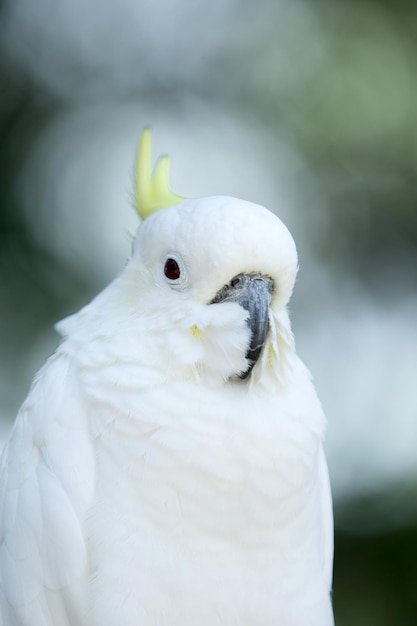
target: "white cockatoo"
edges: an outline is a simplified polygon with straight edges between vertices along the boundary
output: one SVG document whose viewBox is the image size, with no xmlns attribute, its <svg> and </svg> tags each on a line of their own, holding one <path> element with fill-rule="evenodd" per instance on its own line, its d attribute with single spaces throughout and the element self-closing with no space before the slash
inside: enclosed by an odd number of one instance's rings
<svg viewBox="0 0 417 626">
<path fill-rule="evenodd" d="M 333 533 L 331 496 L 323 446 L 325 419 L 306 366 L 297 357 L 286 308 L 296 279 L 297 257 L 294 241 L 283 223 L 264 207 L 226 196 L 184 200 L 169 190 L 167 156 L 159 161 L 152 176 L 150 165 L 150 132 L 144 131 L 138 153 L 135 203 L 142 219 L 135 238 L 131 257 L 122 273 L 86 307 L 57 325 L 64 341 L 38 374 L 20 411 L 1 459 L 0 506 L 0 602 L 1 626 L 332 626 L 331 596 Z"/>
</svg>

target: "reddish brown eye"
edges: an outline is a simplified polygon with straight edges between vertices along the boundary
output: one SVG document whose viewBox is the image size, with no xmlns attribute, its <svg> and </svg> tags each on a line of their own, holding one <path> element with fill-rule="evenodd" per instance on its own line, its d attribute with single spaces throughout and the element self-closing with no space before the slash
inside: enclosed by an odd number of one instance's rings
<svg viewBox="0 0 417 626">
<path fill-rule="evenodd" d="M 165 263 L 164 268 L 164 273 L 166 277 L 170 280 L 175 280 L 179 279 L 181 273 L 180 268 L 178 263 L 175 259 L 171 258 L 168 258 Z"/>
</svg>

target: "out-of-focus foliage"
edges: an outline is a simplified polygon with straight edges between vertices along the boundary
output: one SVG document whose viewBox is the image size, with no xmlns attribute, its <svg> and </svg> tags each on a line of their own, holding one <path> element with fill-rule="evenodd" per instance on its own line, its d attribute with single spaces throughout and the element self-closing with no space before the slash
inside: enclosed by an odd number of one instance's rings
<svg viewBox="0 0 417 626">
<path fill-rule="evenodd" d="M 136 138 L 144 125 L 151 124 L 163 150 L 173 151 L 173 188 L 181 194 L 235 193 L 266 204 L 283 216 L 297 238 L 301 273 L 291 307 L 299 350 L 313 371 L 329 419 L 328 454 L 335 495 L 336 514 L 335 611 L 338 626 L 406 626 L 416 623 L 417 479 L 417 388 L 414 381 L 417 371 L 417 175 L 417 3 L 370 0 L 294 0 L 214 0 L 209 3 L 189 3 L 184 0 L 122 0 L 64 0 L 59 3 L 5 0 L 0 9 L 0 425 L 6 431 L 36 371 L 58 341 L 51 328 L 56 320 L 77 309 L 105 285 L 129 253 L 129 170 Z"/>
<path fill-rule="evenodd" d="M 382 534 L 353 535 L 340 532 L 336 533 L 335 552 L 335 573 L 334 606 L 337 626 L 393 626 L 397 624 L 404 626 L 414 626 L 416 622 L 417 602 L 415 591 L 415 584 L 417 577 L 417 529 L 413 526 L 397 532 L 393 531 Z"/>
<path fill-rule="evenodd" d="M 388 267 L 394 254 L 406 255 L 408 245 L 414 249 L 417 243 L 417 194 L 415 182 L 417 163 L 417 84 L 415 77 L 417 62 L 417 9 L 410 3 L 395 3 L 357 0 L 353 2 L 319 2 L 312 5 L 299 21 L 296 6 L 285 8 L 291 15 L 290 28 L 284 10 L 282 20 L 271 21 L 266 46 L 264 38 L 242 43 L 243 49 L 252 53 L 247 77 L 245 65 L 235 80 L 236 90 L 244 90 L 244 98 L 274 129 L 285 130 L 307 158 L 314 172 L 313 209 L 318 197 L 324 217 L 320 222 L 321 255 L 332 263 L 348 264 L 363 278 L 378 269 L 380 263 Z M 415 277 L 416 265 L 411 263 L 409 269 Z M 238 60 L 233 57 L 233 68 Z"/>
</svg>

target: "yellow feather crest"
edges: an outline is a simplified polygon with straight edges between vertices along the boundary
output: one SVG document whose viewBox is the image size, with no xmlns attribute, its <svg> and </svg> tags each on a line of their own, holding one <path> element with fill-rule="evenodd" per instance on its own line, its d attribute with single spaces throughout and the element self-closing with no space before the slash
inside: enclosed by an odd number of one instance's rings
<svg viewBox="0 0 417 626">
<path fill-rule="evenodd" d="M 185 200 L 171 191 L 169 184 L 169 158 L 166 154 L 158 159 L 153 172 L 151 168 L 151 132 L 149 128 L 145 128 L 141 135 L 136 156 L 134 192 L 134 205 L 139 215 L 142 219 L 146 219 L 151 214 L 161 209 L 178 204 Z"/>
</svg>

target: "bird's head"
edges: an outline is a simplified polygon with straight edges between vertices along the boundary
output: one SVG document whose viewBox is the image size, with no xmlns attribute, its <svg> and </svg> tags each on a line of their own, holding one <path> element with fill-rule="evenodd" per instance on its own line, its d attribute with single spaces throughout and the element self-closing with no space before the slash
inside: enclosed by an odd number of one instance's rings
<svg viewBox="0 0 417 626">
<path fill-rule="evenodd" d="M 282 351 L 275 341 L 273 326 L 280 322 L 284 331 L 289 328 L 285 312 L 294 284 L 297 267 L 296 249 L 292 237 L 284 225 L 274 214 L 262 207 L 230 197 L 215 196 L 192 200 L 186 200 L 172 207 L 160 210 L 146 218 L 139 228 L 135 241 L 132 263 L 146 268 L 149 278 L 150 311 L 165 306 L 165 313 L 186 327 L 189 319 L 189 329 L 194 341 L 211 347 L 212 367 L 220 372 L 226 366 L 227 379 L 232 374 L 241 378 L 247 378 L 266 348 L 270 360 L 279 356 Z M 216 334 L 218 338 L 217 354 L 213 345 Z"/>
<path fill-rule="evenodd" d="M 124 272 L 115 282 L 115 290 L 111 291 L 114 331 L 118 335 L 129 329 L 131 351 L 137 336 L 142 335 L 142 343 L 136 350 L 143 350 L 143 334 L 146 334 L 149 367 L 163 366 L 165 377 L 194 375 L 201 380 L 212 381 L 217 384 L 232 380 L 239 384 L 284 381 L 289 373 L 294 355 L 293 339 L 286 309 L 295 281 L 297 269 L 297 254 L 292 236 L 278 217 L 261 206 L 226 196 L 216 196 L 197 199 L 183 199 L 171 192 L 168 182 L 168 161 L 166 156 L 158 162 L 152 175 L 150 165 L 150 133 L 145 130 L 138 152 L 135 205 L 142 220 L 135 237 L 132 256 Z"/>
</svg>

